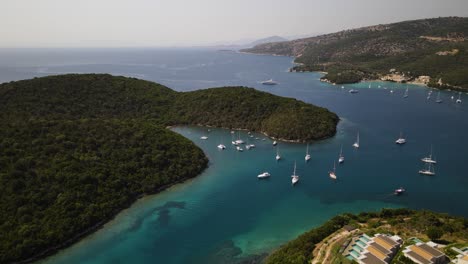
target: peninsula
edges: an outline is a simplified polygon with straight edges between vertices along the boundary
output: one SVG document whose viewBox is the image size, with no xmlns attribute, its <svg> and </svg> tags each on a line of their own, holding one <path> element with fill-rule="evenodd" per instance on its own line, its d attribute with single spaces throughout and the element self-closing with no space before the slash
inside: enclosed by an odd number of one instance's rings
<svg viewBox="0 0 468 264">
<path fill-rule="evenodd" d="M 295 56 L 297 65 L 290 71 L 321 71 L 326 73 L 322 80 L 337 84 L 358 82 L 364 80 L 380 80 L 400 82 L 413 82 L 444 89 L 468 90 L 468 18 L 462 17 L 443 17 L 439 18 L 415 20 L 383 25 L 378 25 L 354 29 L 313 37 L 282 42 L 260 44 L 252 48 L 241 51 L 250 53 Z"/>
<path fill-rule="evenodd" d="M 166 128 L 173 125 L 186 124 L 245 129 L 262 132 L 272 137 L 296 141 L 312 141 L 334 136 L 339 118 L 335 114 L 325 109 L 293 99 L 285 98 L 243 87 L 231 87 L 215 88 L 191 92 L 176 92 L 162 85 L 133 78 L 119 77 L 103 74 L 68 74 L 0 84 L 0 183 L 2 187 L 0 194 L 0 263 L 30 262 L 67 246 L 100 227 L 122 210 L 144 195 L 156 193 L 167 187 L 198 175 L 207 167 L 208 161 L 202 150 L 189 140 Z"/>
</svg>

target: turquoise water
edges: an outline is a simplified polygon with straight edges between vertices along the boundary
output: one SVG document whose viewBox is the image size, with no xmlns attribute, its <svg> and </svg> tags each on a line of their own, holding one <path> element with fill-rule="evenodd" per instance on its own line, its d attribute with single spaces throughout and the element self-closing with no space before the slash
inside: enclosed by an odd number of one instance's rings
<svg viewBox="0 0 468 264">
<path fill-rule="evenodd" d="M 327 107 L 341 117 L 336 137 L 312 144 L 310 150 L 312 158 L 309 163 L 304 163 L 305 145 L 280 143 L 279 147 L 283 160 L 276 162 L 274 158 L 276 152 L 270 140 L 252 140 L 257 149 L 240 153 L 231 148 L 231 131 L 198 127 L 177 127 L 173 130 L 192 140 L 203 149 L 210 160 L 210 167 L 199 177 L 173 187 L 163 193 L 142 199 L 120 214 L 102 229 L 67 249 L 43 261 L 45 263 L 235 263 L 267 252 L 307 230 L 321 224 L 334 215 L 344 212 L 360 212 L 389 207 L 424 208 L 468 217 L 468 209 L 464 202 L 468 196 L 468 176 L 465 171 L 468 142 L 465 136 L 468 129 L 467 108 L 468 96 L 462 95 L 463 104 L 455 104 L 450 98 L 453 92 L 442 92 L 443 104 L 435 104 L 436 91 L 427 101 L 427 88 L 410 85 L 409 98 L 403 99 L 404 85 L 374 82 L 370 90 L 367 83 L 348 85 L 343 88 L 320 82 L 318 73 L 287 73 L 293 59 L 285 57 L 260 56 L 203 50 L 62 50 L 58 52 L 39 50 L 0 50 L 0 81 L 71 72 L 104 72 L 138 77 L 159 82 L 180 91 L 227 85 L 243 85 Z M 429 153 L 431 143 L 438 163 L 435 177 L 420 176 L 417 172 L 423 165 L 419 160 Z M 331 182 L 327 173 L 337 158 L 342 144 L 346 161 L 337 167 L 338 182 Z M 294 188 L 289 182 L 295 160 L 300 181 Z M 402 130 L 408 143 L 400 147 L 394 143 Z M 357 150 L 351 147 L 358 130 L 361 137 L 361 148 Z M 269 180 L 258 180 L 255 176 L 266 170 L 273 174 Z M 272 78 L 281 83 L 275 86 L 263 86 L 258 82 Z M 393 190 L 401 186 L 408 190 L 403 196 L 393 196 Z M 216 147 L 220 142 L 229 145 L 227 150 L 219 151 Z M 347 92 L 351 88 L 360 90 L 357 95 Z M 207 141 L 200 140 L 202 134 L 209 137 Z M 246 132 L 240 132 L 244 140 L 248 138 Z M 392 86 L 395 93 L 389 93 Z"/>
</svg>

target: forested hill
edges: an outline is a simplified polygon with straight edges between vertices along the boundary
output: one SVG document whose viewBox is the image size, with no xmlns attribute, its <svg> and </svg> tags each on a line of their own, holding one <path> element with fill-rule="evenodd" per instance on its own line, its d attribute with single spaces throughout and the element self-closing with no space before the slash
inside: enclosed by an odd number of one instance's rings
<svg viewBox="0 0 468 264">
<path fill-rule="evenodd" d="M 415 20 L 383 25 L 379 25 L 347 30 L 335 33 L 285 42 L 263 44 L 242 51 L 256 53 L 296 56 L 296 62 L 304 64 L 293 68 L 298 71 L 328 71 L 326 78 L 332 82 L 339 83 L 356 82 L 366 78 L 373 78 L 382 77 L 392 72 L 403 76 L 405 81 L 410 81 L 420 76 L 431 76 L 430 86 L 452 87 L 468 89 L 468 18 L 454 17 Z"/>
<path fill-rule="evenodd" d="M 9 263 L 23 261 L 65 246 L 100 226 L 142 195 L 156 192 L 167 186 L 196 176 L 206 168 L 207 160 L 202 151 L 189 140 L 167 129 L 167 125 L 182 124 L 199 124 L 250 129 L 289 139 L 313 140 L 331 136 L 336 132 L 337 116 L 326 109 L 242 87 L 221 88 L 185 93 L 179 93 L 161 85 L 137 79 L 98 74 L 75 75 L 71 74 L 0 84 L 0 263 Z"/>
</svg>

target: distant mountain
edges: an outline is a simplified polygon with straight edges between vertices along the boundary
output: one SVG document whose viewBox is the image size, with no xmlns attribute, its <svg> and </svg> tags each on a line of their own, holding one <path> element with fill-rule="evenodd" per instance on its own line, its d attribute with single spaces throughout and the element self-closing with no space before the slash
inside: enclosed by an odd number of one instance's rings
<svg viewBox="0 0 468 264">
<path fill-rule="evenodd" d="M 295 56 L 298 65 L 291 70 L 295 71 L 325 71 L 329 73 L 323 78 L 334 83 L 347 83 L 376 78 L 403 82 L 416 81 L 426 82 L 430 86 L 445 88 L 468 89 L 468 18 L 454 17 L 415 20 L 383 25 L 377 25 L 284 42 L 269 43 L 259 44 L 252 48 L 242 50 L 243 52 Z"/>
<path fill-rule="evenodd" d="M 259 45 L 267 43 L 271 43 L 282 42 L 288 41 L 288 39 L 278 36 L 272 36 L 270 37 L 269 37 L 257 40 L 249 44 L 249 46 L 253 47 Z"/>
</svg>

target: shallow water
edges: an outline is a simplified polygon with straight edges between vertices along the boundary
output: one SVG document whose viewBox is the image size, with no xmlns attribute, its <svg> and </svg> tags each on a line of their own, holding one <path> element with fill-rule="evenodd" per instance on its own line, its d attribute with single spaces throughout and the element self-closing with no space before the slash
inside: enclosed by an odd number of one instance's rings
<svg viewBox="0 0 468 264">
<path fill-rule="evenodd" d="M 267 252 L 303 232 L 342 212 L 359 212 L 389 207 L 425 208 L 467 217 L 468 175 L 464 170 L 468 145 L 465 135 L 468 128 L 466 95 L 462 95 L 463 104 L 457 104 L 450 99 L 454 92 L 442 92 L 443 104 L 435 104 L 436 91 L 427 101 L 428 88 L 410 85 L 409 98 L 403 98 L 405 85 L 374 82 L 369 90 L 369 83 L 340 86 L 319 82 L 319 73 L 287 73 L 293 59 L 286 57 L 261 56 L 204 50 L 61 50 L 57 52 L 38 50 L 0 50 L 0 82 L 39 76 L 70 72 L 105 72 L 138 77 L 158 82 L 180 91 L 228 85 L 244 85 L 326 107 L 341 117 L 336 137 L 312 144 L 310 148 L 311 160 L 305 164 L 305 144 L 279 143 L 279 149 L 283 159 L 277 163 L 274 159 L 276 152 L 269 139 L 262 141 L 263 135 L 256 134 L 250 139 L 245 131 L 239 132 L 242 138 L 256 144 L 256 149 L 239 153 L 230 144 L 232 135 L 228 130 L 197 127 L 175 127 L 175 131 L 191 139 L 204 150 L 210 160 L 210 167 L 199 177 L 173 187 L 160 194 L 144 198 L 120 214 L 102 229 L 71 247 L 45 260 L 45 263 L 227 263 Z M 417 173 L 423 166 L 419 159 L 428 154 L 432 143 L 437 163 L 435 177 L 422 176 Z M 333 182 L 327 176 L 337 158 L 342 144 L 346 161 L 337 167 L 338 182 Z M 299 184 L 292 188 L 290 179 L 295 161 L 300 179 Z M 402 130 L 408 143 L 401 147 L 394 143 Z M 358 130 L 361 137 L 361 148 L 357 150 L 351 147 Z M 266 170 L 273 174 L 269 180 L 258 180 L 255 176 Z M 392 195 L 393 190 L 401 186 L 407 188 L 407 193 L 398 197 Z M 264 86 L 258 82 L 272 78 L 281 84 L 274 86 Z M 215 147 L 221 142 L 229 148 L 221 152 Z M 359 89 L 359 94 L 349 94 L 349 88 Z M 199 138 L 204 135 L 210 137 L 205 141 Z"/>
</svg>

